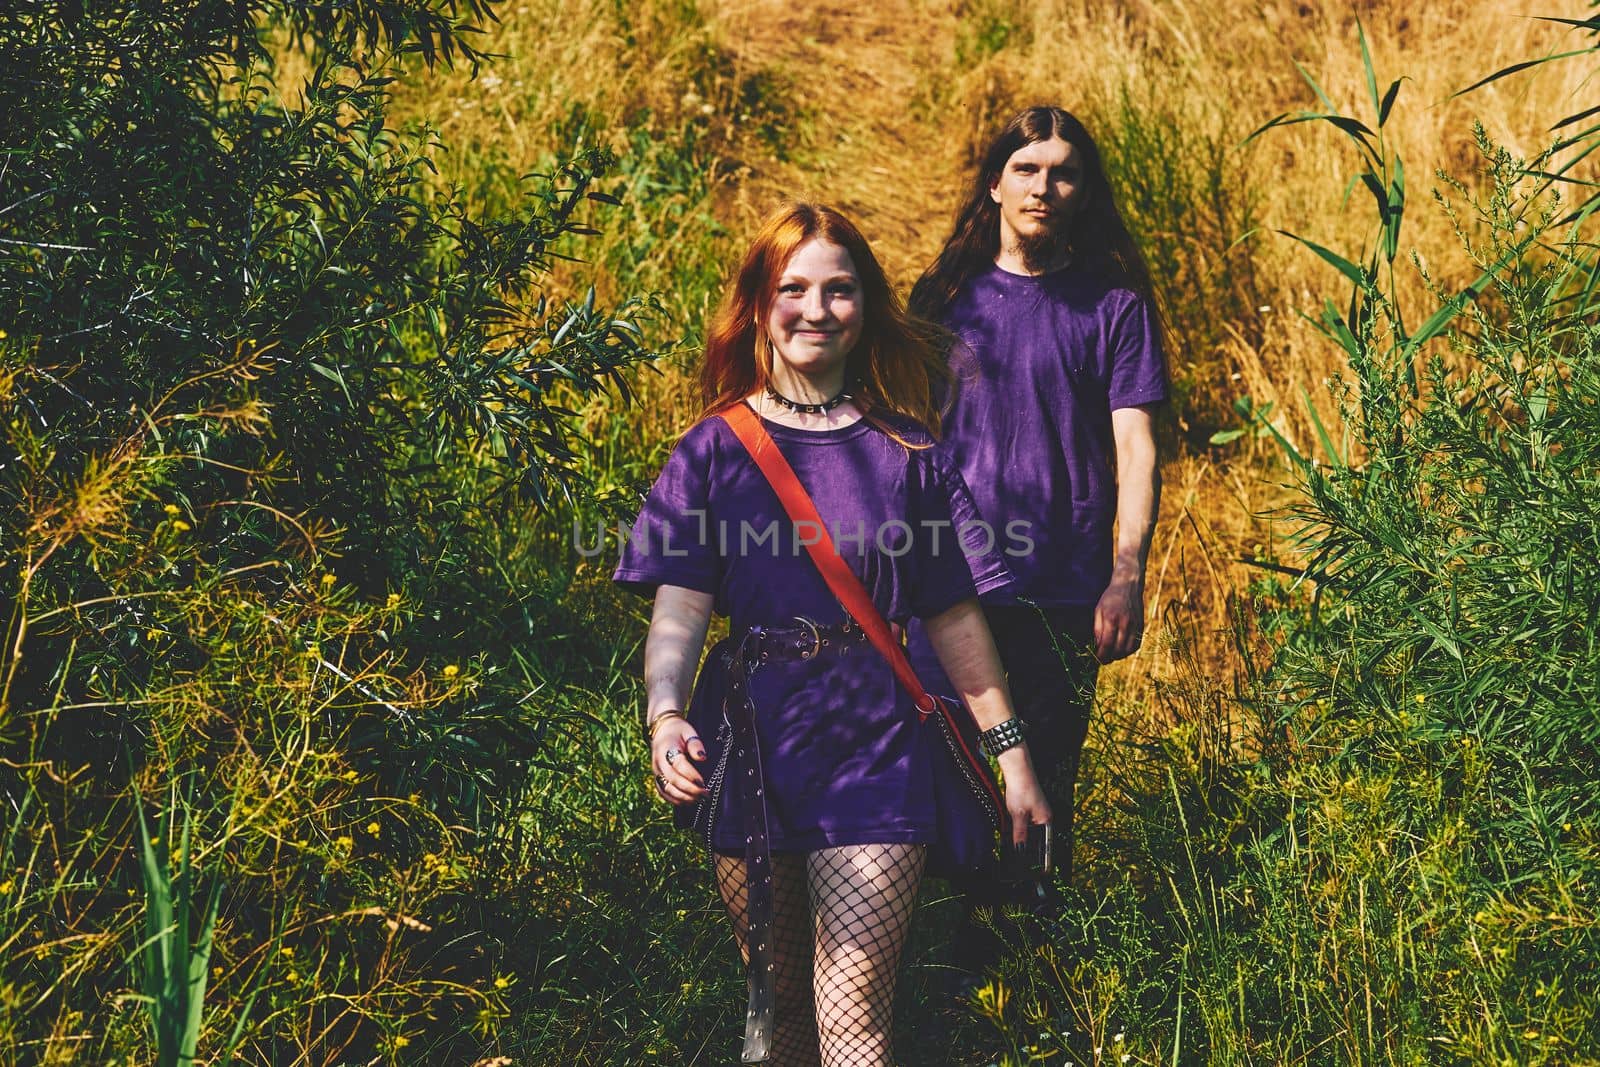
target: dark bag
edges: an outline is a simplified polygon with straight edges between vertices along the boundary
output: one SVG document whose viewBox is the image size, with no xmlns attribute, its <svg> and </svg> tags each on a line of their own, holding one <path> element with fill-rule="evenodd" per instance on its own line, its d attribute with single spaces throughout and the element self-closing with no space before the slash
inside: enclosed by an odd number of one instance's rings
<svg viewBox="0 0 1600 1067">
<path fill-rule="evenodd" d="M 773 488 L 792 522 L 805 523 L 819 535 L 805 544 L 828 587 L 890 665 L 901 685 L 912 697 L 921 721 L 936 720 L 942 748 L 950 759 L 935 776 L 936 808 L 939 820 L 939 838 L 930 848 L 929 861 L 934 873 L 945 875 L 988 867 L 994 862 L 996 838 L 1010 839 L 1010 821 L 995 777 L 978 743 L 979 728 L 970 711 L 959 698 L 934 696 L 921 684 L 903 648 L 860 581 L 838 553 L 812 500 L 752 409 L 742 402 L 721 414 Z"/>
</svg>

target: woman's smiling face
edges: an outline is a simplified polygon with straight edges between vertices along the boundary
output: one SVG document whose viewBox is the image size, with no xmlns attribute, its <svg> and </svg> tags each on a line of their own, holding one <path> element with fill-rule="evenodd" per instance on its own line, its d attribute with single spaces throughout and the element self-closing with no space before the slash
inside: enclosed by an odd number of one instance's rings
<svg viewBox="0 0 1600 1067">
<path fill-rule="evenodd" d="M 840 367 L 861 336 L 864 312 L 860 280 L 849 252 L 840 246 L 814 237 L 798 247 L 780 275 L 765 326 L 776 357 L 792 370 L 808 378 L 826 375 Z"/>
</svg>

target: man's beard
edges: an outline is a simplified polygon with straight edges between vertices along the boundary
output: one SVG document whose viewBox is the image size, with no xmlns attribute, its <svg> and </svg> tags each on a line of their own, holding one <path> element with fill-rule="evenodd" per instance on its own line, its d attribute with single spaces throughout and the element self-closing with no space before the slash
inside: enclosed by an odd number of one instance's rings
<svg viewBox="0 0 1600 1067">
<path fill-rule="evenodd" d="M 1051 225 L 1040 227 L 1034 234 L 1017 234 L 1017 249 L 1029 271 L 1041 272 L 1062 266 L 1072 257 L 1068 221 L 1051 219 Z"/>
</svg>

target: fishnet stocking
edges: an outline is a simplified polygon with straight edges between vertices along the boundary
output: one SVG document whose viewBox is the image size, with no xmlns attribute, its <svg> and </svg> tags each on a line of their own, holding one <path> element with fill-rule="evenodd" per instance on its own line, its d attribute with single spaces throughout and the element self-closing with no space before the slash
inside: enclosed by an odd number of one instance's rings
<svg viewBox="0 0 1600 1067">
<path fill-rule="evenodd" d="M 773 934 L 775 1011 L 769 1067 L 816 1067 L 819 1059 L 812 990 L 812 924 L 807 892 L 805 855 L 791 853 L 773 853 L 771 859 L 774 902 Z M 746 907 L 747 879 L 744 858 L 716 855 L 715 869 L 719 892 L 730 915 L 742 958 L 748 960 Z"/>
<path fill-rule="evenodd" d="M 814 994 L 822 1067 L 888 1067 L 892 1064 L 891 1017 L 899 963 L 926 858 L 925 846 L 906 844 L 868 844 L 820 850 L 809 855 L 806 864 L 815 924 Z"/>
<path fill-rule="evenodd" d="M 806 855 L 773 853 L 775 1009 L 771 1067 L 892 1067 L 892 1009 L 899 964 L 926 857 L 925 846 L 909 844 L 869 844 L 825 849 Z M 719 891 L 729 912 L 742 955 L 747 959 L 746 928 L 747 885 L 744 859 L 718 855 L 715 866 Z"/>
</svg>

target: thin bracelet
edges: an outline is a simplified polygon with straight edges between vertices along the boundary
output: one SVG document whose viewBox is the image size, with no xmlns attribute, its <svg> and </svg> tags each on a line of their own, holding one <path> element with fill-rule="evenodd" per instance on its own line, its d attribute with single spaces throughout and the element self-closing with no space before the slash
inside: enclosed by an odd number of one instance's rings
<svg viewBox="0 0 1600 1067">
<path fill-rule="evenodd" d="M 1024 722 L 1019 718 L 1014 716 L 980 733 L 980 743 L 986 753 L 992 757 L 997 757 L 1004 752 L 1024 742 Z"/>
<path fill-rule="evenodd" d="M 653 741 L 659 728 L 663 722 L 675 718 L 687 721 L 683 713 L 675 709 L 669 709 L 658 714 L 649 720 L 647 724 L 647 730 L 650 741 Z"/>
</svg>

